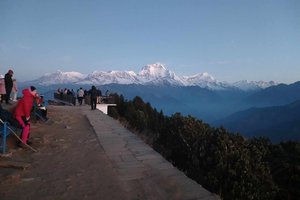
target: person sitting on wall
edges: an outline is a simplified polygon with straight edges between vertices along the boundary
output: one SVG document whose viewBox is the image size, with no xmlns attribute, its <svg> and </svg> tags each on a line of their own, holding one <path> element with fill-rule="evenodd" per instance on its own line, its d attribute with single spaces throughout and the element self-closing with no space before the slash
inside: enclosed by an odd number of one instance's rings
<svg viewBox="0 0 300 200">
<path fill-rule="evenodd" d="M 36 95 L 34 104 L 33 111 L 35 112 L 36 118 L 37 120 L 41 119 L 42 121 L 46 121 L 48 120 L 47 115 L 47 110 L 45 102 L 44 97 L 43 95 L 37 96 L 39 95 Z"/>
</svg>

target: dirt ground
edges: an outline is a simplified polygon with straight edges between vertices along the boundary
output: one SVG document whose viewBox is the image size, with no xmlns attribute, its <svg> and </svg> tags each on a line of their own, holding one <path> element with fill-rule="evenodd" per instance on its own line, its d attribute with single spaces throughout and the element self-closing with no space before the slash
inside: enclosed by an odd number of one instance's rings
<svg viewBox="0 0 300 200">
<path fill-rule="evenodd" d="M 1 156 L 0 159 L 1 166 L 0 167 L 0 200 L 45 199 L 54 200 L 65 199 L 102 199 L 100 200 L 128 199 L 125 192 L 123 192 L 118 182 L 117 177 L 109 161 L 100 145 L 92 128 L 87 119 L 81 112 L 79 107 L 65 106 L 49 106 L 48 113 L 50 120 L 46 123 L 38 122 L 32 123 L 31 130 L 32 147 L 38 150 L 38 152 L 34 152 L 27 148 L 23 149 L 16 147 L 16 138 L 11 134 L 8 139 L 9 147 L 9 153 Z M 5 163 L 13 163 L 10 165 L 5 166 Z"/>
</svg>

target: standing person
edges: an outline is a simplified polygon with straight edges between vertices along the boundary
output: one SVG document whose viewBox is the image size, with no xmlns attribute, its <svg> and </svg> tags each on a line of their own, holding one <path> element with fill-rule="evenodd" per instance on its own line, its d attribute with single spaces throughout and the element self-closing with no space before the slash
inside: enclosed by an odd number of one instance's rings
<svg viewBox="0 0 300 200">
<path fill-rule="evenodd" d="M 21 99 L 18 101 L 14 112 L 13 115 L 15 118 L 19 123 L 22 128 L 21 138 L 22 140 L 22 144 L 20 141 L 18 144 L 19 147 L 24 147 L 24 144 L 29 144 L 30 146 L 31 142 L 28 140 L 30 133 L 30 114 L 34 103 L 34 99 L 37 93 L 36 89 L 34 86 L 30 86 L 30 88 L 24 89 L 22 92 L 23 95 Z"/>
<path fill-rule="evenodd" d="M 76 105 L 76 101 L 77 97 L 75 96 L 77 96 L 74 90 L 75 89 L 71 89 L 70 93 L 71 91 L 71 95 L 72 99 L 71 97 L 72 101 L 72 103 L 75 107 Z"/>
<path fill-rule="evenodd" d="M 84 96 L 84 91 L 81 87 L 78 91 L 77 95 L 78 97 L 78 101 L 79 105 L 82 105 L 83 100 Z"/>
<path fill-rule="evenodd" d="M 100 104 L 101 103 L 101 99 L 102 93 L 100 89 L 96 90 L 98 91 L 97 102 L 98 103 Z"/>
<path fill-rule="evenodd" d="M 10 97 L 10 96 L 13 86 L 13 82 L 12 78 L 13 74 L 13 71 L 10 69 L 5 75 L 5 85 L 6 93 L 5 98 L 6 104 L 11 104 L 9 103 Z"/>
<path fill-rule="evenodd" d="M 13 79 L 13 83 L 12 94 L 12 101 L 16 102 L 17 100 L 17 96 L 18 90 L 17 83 L 16 79 Z"/>
<path fill-rule="evenodd" d="M 89 91 L 91 103 L 91 110 L 95 110 L 96 108 L 98 93 L 98 91 L 95 86 L 92 86 L 91 90 Z"/>
<path fill-rule="evenodd" d="M 0 88 L 1 102 L 2 103 L 6 96 L 5 82 L 4 77 L 3 75 L 0 75 Z"/>
</svg>

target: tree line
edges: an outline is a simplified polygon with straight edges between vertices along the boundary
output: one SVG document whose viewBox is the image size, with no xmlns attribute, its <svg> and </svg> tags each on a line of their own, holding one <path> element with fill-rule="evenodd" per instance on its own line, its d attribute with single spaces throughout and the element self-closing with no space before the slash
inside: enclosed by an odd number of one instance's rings
<svg viewBox="0 0 300 200">
<path fill-rule="evenodd" d="M 206 123 L 191 116 L 182 116 L 179 112 L 169 116 L 165 116 L 162 111 L 157 110 L 137 96 L 132 100 L 125 100 L 122 95 L 113 94 L 117 107 L 111 107 L 109 111 L 109 115 L 119 120 L 126 126 L 143 137 L 149 145 L 150 145 L 176 167 L 181 170 L 188 176 L 210 191 L 217 194 L 224 200 L 279 200 L 284 199 L 293 200 L 299 199 L 300 195 L 300 143 L 295 141 L 282 142 L 279 144 L 272 144 L 268 138 L 246 138 L 238 133 L 232 133 L 221 127 L 212 127 Z"/>
</svg>

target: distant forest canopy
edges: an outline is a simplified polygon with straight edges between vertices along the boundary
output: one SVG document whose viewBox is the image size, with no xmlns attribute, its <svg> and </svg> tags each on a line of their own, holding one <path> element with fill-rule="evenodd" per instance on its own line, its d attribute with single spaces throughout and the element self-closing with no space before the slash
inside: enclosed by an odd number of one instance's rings
<svg viewBox="0 0 300 200">
<path fill-rule="evenodd" d="M 114 93 L 114 96 L 117 107 L 110 108 L 109 115 L 119 120 L 126 126 L 145 139 L 147 143 L 160 153 L 175 166 L 208 190 L 217 194 L 224 200 L 274 200 L 286 199 L 293 200 L 299 199 L 300 195 L 300 142 L 288 141 L 277 144 L 272 144 L 270 140 L 264 137 L 256 138 L 246 138 L 239 134 L 232 134 L 222 127 L 216 128 L 211 126 L 206 123 L 191 116 L 182 116 L 179 112 L 169 116 L 165 116 L 163 112 L 152 108 L 151 103 L 146 103 L 138 96 L 129 101 L 124 99 L 125 98 Z"/>
</svg>

